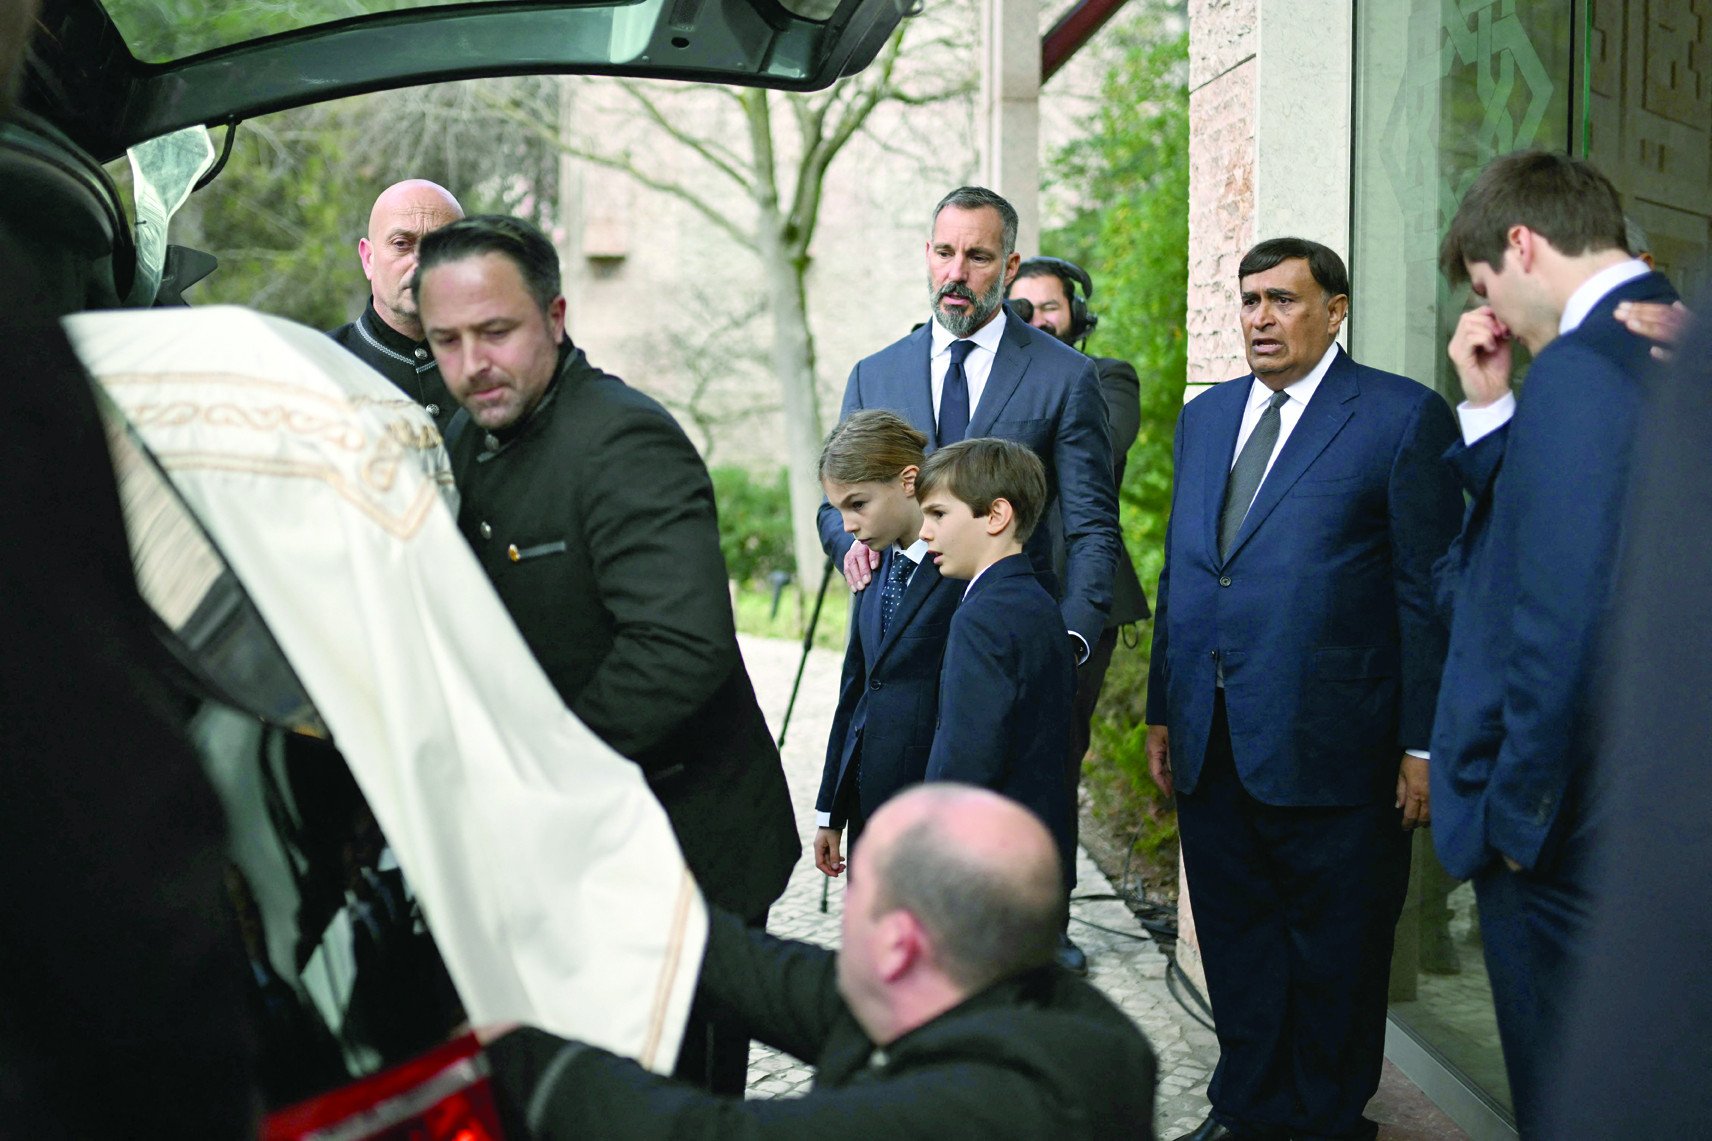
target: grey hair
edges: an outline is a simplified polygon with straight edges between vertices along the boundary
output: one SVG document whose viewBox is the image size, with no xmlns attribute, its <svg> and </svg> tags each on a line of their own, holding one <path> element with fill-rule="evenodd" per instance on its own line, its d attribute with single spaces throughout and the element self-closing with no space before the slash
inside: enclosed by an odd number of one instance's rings
<svg viewBox="0 0 1712 1141">
<path fill-rule="evenodd" d="M 1016 249 L 1019 224 L 1017 211 L 1005 198 L 993 191 L 980 186 L 963 186 L 952 191 L 939 201 L 933 212 L 930 225 L 936 224 L 939 215 L 946 207 L 954 207 L 965 210 L 991 208 L 999 212 L 1002 228 L 1002 256 L 1006 258 Z"/>
</svg>

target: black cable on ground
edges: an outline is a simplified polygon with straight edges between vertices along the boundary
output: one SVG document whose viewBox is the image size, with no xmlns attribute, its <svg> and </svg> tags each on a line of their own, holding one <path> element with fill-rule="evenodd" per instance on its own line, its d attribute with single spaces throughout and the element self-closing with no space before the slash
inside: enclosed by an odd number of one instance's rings
<svg viewBox="0 0 1712 1141">
<path fill-rule="evenodd" d="M 1115 892 L 1078 895 L 1070 897 L 1069 903 L 1116 901 L 1125 905 L 1145 932 L 1145 936 L 1112 928 L 1072 915 L 1076 922 L 1108 934 L 1140 940 L 1150 936 L 1167 960 L 1166 978 L 1167 990 L 1193 1020 L 1210 1031 L 1214 1029 L 1210 1004 L 1194 983 L 1182 971 L 1173 953 L 1179 937 L 1174 907 L 1147 899 L 1144 887 L 1139 894 L 1128 890 L 1132 860 L 1142 831 L 1138 827 L 1125 848 L 1125 860 Z"/>
<path fill-rule="evenodd" d="M 1209 1031 L 1215 1031 L 1210 1006 L 1194 984 L 1184 975 L 1173 956 L 1168 956 L 1166 975 L 1167 989 L 1191 1017 Z M 1205 1017 L 1187 1002 L 1179 991 L 1179 987 L 1186 989 L 1193 998 L 1196 1005 L 1205 1013 Z"/>
</svg>

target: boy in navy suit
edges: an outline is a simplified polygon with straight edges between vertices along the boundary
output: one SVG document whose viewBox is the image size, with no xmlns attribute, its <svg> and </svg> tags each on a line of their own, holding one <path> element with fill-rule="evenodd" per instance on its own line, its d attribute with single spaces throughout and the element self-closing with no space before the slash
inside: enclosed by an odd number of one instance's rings
<svg viewBox="0 0 1712 1141">
<path fill-rule="evenodd" d="M 1043 513 L 1048 493 L 1043 465 L 1030 449 L 1011 441 L 981 437 L 936 450 L 923 467 L 917 488 L 924 519 L 921 533 L 942 575 L 971 580 L 950 625 L 940 684 L 938 721 L 925 779 L 958 781 L 988 787 L 1029 807 L 1053 833 L 1067 884 L 1074 864 L 1073 805 L 1062 757 L 1070 734 L 1075 686 L 1075 665 L 1057 602 L 1037 578 L 1023 547 Z"/>
<path fill-rule="evenodd" d="M 845 532 L 882 555 L 876 588 L 858 593 L 853 604 L 853 624 L 817 802 L 816 867 L 833 877 L 843 872 L 846 857 L 873 811 L 898 791 L 923 779 L 936 723 L 942 657 L 951 618 L 966 584 L 944 581 L 920 538 L 922 512 L 914 493 L 928 438 L 894 413 L 876 410 L 855 413 L 833 430 L 823 447 L 818 471 L 829 503 L 839 512 Z"/>
</svg>

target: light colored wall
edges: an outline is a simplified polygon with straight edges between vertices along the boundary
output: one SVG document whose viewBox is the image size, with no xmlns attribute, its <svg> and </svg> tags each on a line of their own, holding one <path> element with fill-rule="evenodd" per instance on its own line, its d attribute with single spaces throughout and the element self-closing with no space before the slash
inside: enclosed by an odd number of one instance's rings
<svg viewBox="0 0 1712 1141">
<path fill-rule="evenodd" d="M 1190 382 L 1225 380 L 1246 372 L 1236 313 L 1236 271 L 1242 252 L 1263 238 L 1292 235 L 1323 242 L 1349 258 L 1353 0 L 1194 0 L 1190 5 L 1190 250 L 1188 308 Z"/>
<path fill-rule="evenodd" d="M 1237 264 L 1243 251 L 1254 242 L 1255 208 L 1256 47 L 1259 0 L 1192 0 L 1190 7 L 1190 187 L 1187 321 L 1189 382 L 1220 381 L 1244 372 L 1242 348 L 1236 329 L 1234 295 Z"/>
<path fill-rule="evenodd" d="M 1018 248 L 1036 248 L 1039 240 L 1041 47 L 1040 38 L 1042 7 L 1038 0 L 980 0 L 982 14 L 981 183 L 1005 196 L 1018 213 Z"/>
</svg>

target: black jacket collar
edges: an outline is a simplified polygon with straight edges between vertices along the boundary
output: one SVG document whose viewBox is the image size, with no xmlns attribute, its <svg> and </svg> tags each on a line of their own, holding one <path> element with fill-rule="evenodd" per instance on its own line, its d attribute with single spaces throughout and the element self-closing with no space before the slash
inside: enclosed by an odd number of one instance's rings
<svg viewBox="0 0 1712 1141">
<path fill-rule="evenodd" d="M 415 341 L 395 330 L 378 315 L 371 298 L 357 321 L 359 334 L 383 351 L 389 353 L 414 366 L 434 362 L 431 354 L 421 358 L 417 354 L 417 349 L 427 350 L 427 341 Z"/>
<path fill-rule="evenodd" d="M 566 383 L 582 372 L 590 370 L 583 352 L 574 345 L 567 336 L 559 346 L 557 367 L 545 393 L 533 409 L 517 422 L 503 429 L 482 432 L 479 463 L 501 454 L 550 420 L 550 413 Z"/>
</svg>

